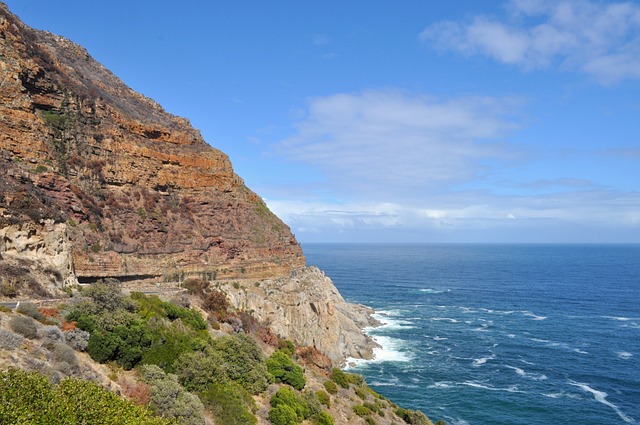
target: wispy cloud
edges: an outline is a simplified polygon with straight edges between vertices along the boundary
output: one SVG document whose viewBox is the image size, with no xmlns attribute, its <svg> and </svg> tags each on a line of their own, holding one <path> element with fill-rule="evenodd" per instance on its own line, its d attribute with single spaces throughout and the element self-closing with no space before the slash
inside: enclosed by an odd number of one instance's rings
<svg viewBox="0 0 640 425">
<path fill-rule="evenodd" d="M 515 65 L 529 70 L 539 68 L 557 67 L 563 70 L 577 71 L 594 77 L 603 83 L 608 84 L 628 79 L 640 79 L 640 5 L 629 2 L 601 2 L 582 0 L 513 0 L 507 3 L 507 15 L 503 20 L 485 16 L 477 16 L 466 22 L 445 21 L 427 27 L 420 35 L 420 40 L 441 49 L 453 50 L 468 54 L 483 54 L 505 64 Z"/>
<path fill-rule="evenodd" d="M 395 91 L 369 91 L 357 94 L 340 94 L 311 100 L 307 115 L 295 125 L 296 133 L 273 148 L 277 153 L 289 159 L 306 163 L 324 170 L 336 189 L 342 188 L 343 192 L 355 191 L 366 197 L 361 188 L 376 188 L 370 197 L 379 199 L 382 194 L 398 196 L 399 192 L 419 197 L 436 187 L 442 189 L 476 178 L 481 174 L 490 171 L 490 164 L 512 160 L 517 154 L 514 148 L 503 142 L 502 138 L 518 127 L 510 115 L 519 102 L 513 99 L 482 98 L 440 99 L 423 96 L 411 96 Z"/>
</svg>

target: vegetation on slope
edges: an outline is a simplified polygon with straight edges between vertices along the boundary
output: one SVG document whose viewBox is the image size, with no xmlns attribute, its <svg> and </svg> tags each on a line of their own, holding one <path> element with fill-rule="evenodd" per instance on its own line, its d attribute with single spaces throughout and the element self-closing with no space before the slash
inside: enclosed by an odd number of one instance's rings
<svg viewBox="0 0 640 425">
<path fill-rule="evenodd" d="M 72 371 L 63 375 L 47 373 L 53 381 L 41 374 L 20 372 L 12 370 L 1 375 L 2 406 L 22 406 L 9 416 L 8 409 L 1 410 L 0 423 L 47 423 L 47 419 L 24 417 L 30 406 L 50 406 L 39 410 L 65 419 L 57 423 L 178 423 L 190 425 L 210 423 L 229 425 L 269 423 L 276 425 L 292 425 L 296 424 L 333 425 L 338 415 L 350 423 L 431 425 L 430 421 L 421 413 L 400 408 L 369 388 L 362 377 L 336 369 L 331 370 L 305 369 L 298 363 L 306 360 L 305 350 L 297 349 L 292 342 L 279 339 L 249 314 L 230 311 L 223 293 L 204 282 L 191 282 L 188 286 L 209 314 L 208 321 L 183 298 L 169 302 L 135 292 L 128 296 L 122 295 L 119 282 L 110 280 L 92 285 L 57 309 L 43 309 L 24 302 L 19 313 L 10 313 L 6 322 L 8 330 L 0 326 L 0 349 L 16 350 L 30 340 L 47 352 L 46 356 L 61 370 Z M 139 405 L 120 399 L 97 384 L 62 377 L 82 375 L 75 350 L 84 351 L 96 362 L 107 364 L 114 374 L 126 376 L 134 382 L 118 382 L 123 395 Z M 69 412 L 66 388 L 78 388 L 80 400 L 86 399 L 79 411 Z M 123 403 L 103 407 L 110 396 Z M 101 416 L 105 422 L 89 422 L 93 416 Z M 230 334 L 212 330 L 223 326 Z M 117 405 L 121 416 L 110 413 Z M 36 388 L 43 388 L 40 400 Z"/>
</svg>

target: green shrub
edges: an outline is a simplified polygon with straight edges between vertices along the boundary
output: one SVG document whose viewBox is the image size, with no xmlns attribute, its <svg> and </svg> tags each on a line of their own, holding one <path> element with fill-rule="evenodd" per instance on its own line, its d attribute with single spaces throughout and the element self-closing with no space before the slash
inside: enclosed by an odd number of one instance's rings
<svg viewBox="0 0 640 425">
<path fill-rule="evenodd" d="M 271 409 L 268 414 L 268 419 L 275 425 L 296 425 L 298 422 L 298 418 L 296 413 L 294 409 L 287 405 L 283 404 Z"/>
<path fill-rule="evenodd" d="M 257 423 L 257 419 L 252 413 L 256 408 L 255 402 L 252 397 L 246 390 L 236 383 L 232 382 L 211 384 L 208 389 L 199 393 L 199 396 L 205 406 L 212 414 L 217 424 L 232 425 L 252 425 Z"/>
<path fill-rule="evenodd" d="M 271 377 L 264 362 L 262 350 L 253 339 L 249 336 L 243 334 L 239 335 L 224 336 L 214 340 L 212 344 L 213 349 L 219 353 L 223 360 L 226 367 L 227 376 L 232 380 L 238 383 L 252 394 L 258 394 L 264 391 L 272 381 Z"/>
<path fill-rule="evenodd" d="M 317 390 L 316 393 L 317 398 L 321 404 L 325 405 L 328 409 L 331 405 L 330 396 L 326 391 L 322 390 Z"/>
<path fill-rule="evenodd" d="M 45 377 L 34 372 L 27 372 L 11 369 L 5 372 L 0 372 L 0 423 L 8 425 L 31 424 L 86 424 L 105 425 L 109 424 L 150 425 L 171 424 L 175 422 L 155 417 L 146 409 L 133 404 L 104 389 L 95 383 L 78 379 L 68 379 L 55 386 Z"/>
<path fill-rule="evenodd" d="M 281 405 L 286 405 L 292 408 L 295 412 L 299 421 L 309 418 L 312 414 L 308 405 L 295 391 L 288 387 L 283 386 L 273 395 L 270 401 L 270 405 L 275 408 Z"/>
<path fill-rule="evenodd" d="M 373 412 L 367 407 L 361 404 L 358 405 L 354 405 L 352 408 L 353 412 L 357 415 L 361 417 L 365 417 Z"/>
<path fill-rule="evenodd" d="M 283 351 L 289 355 L 289 356 L 293 356 L 295 353 L 295 346 L 293 342 L 289 340 L 283 339 L 279 338 L 281 339 L 278 339 L 277 349 Z"/>
<path fill-rule="evenodd" d="M 335 424 L 334 420 L 332 416 L 326 412 L 323 411 L 316 415 L 312 418 L 312 421 L 314 425 L 333 425 Z"/>
<path fill-rule="evenodd" d="M 349 379 L 346 373 L 341 370 L 337 368 L 333 368 L 332 370 L 331 377 L 332 380 L 341 387 L 346 389 L 349 388 L 350 384 Z"/>
<path fill-rule="evenodd" d="M 138 292 L 131 293 L 131 299 L 137 304 L 136 311 L 143 319 L 149 319 L 153 317 L 165 318 L 171 321 L 179 319 L 194 330 L 207 330 L 207 324 L 198 311 L 192 309 L 180 307 L 174 304 L 160 300 L 157 296 L 147 296 Z"/>
<path fill-rule="evenodd" d="M 36 305 L 30 302 L 21 302 L 16 310 L 16 311 L 25 315 L 33 318 L 36 320 L 40 321 L 44 319 L 44 315 L 39 311 Z"/>
<path fill-rule="evenodd" d="M 362 399 L 362 400 L 366 400 L 367 398 L 366 390 L 365 389 L 361 387 L 356 387 L 355 390 L 356 395 Z"/>
<path fill-rule="evenodd" d="M 334 395 L 337 394 L 338 390 L 338 388 L 335 382 L 331 380 L 328 380 L 324 382 L 324 386 L 327 392 Z"/>
<path fill-rule="evenodd" d="M 210 348 L 205 351 L 187 351 L 180 355 L 174 364 L 173 368 L 181 383 L 188 391 L 203 391 L 210 387 L 213 383 L 225 383 L 228 379 L 223 364 L 223 360 L 219 353 Z"/>
<path fill-rule="evenodd" d="M 429 419 L 422 412 L 418 410 L 414 411 L 398 407 L 395 412 L 397 416 L 398 416 L 402 419 L 407 423 L 413 425 L 430 425 L 431 423 Z"/>
<path fill-rule="evenodd" d="M 135 306 L 128 297 L 122 296 L 120 284 L 116 279 L 106 279 L 103 281 L 101 280 L 81 290 L 83 295 L 91 298 L 98 308 L 98 311 L 115 311 L 119 309 L 123 309 L 129 311 L 134 311 Z"/>
<path fill-rule="evenodd" d="M 87 347 L 87 351 L 94 360 L 103 363 L 114 360 L 126 370 L 133 368 L 141 359 L 143 354 L 143 350 L 150 346 L 151 342 L 151 336 L 145 326 L 139 321 L 135 320 L 127 325 L 119 325 L 114 328 L 112 332 L 104 331 L 94 331 L 89 338 Z"/>
<path fill-rule="evenodd" d="M 18 291 L 16 287 L 12 284 L 9 282 L 5 280 L 3 280 L 0 284 L 0 295 L 10 298 L 14 298 L 18 295 Z"/>
<path fill-rule="evenodd" d="M 174 418 L 180 422 L 189 425 L 201 425 L 204 421 L 204 406 L 198 397 L 188 392 L 179 384 L 177 376 L 170 374 L 165 374 L 158 366 L 152 365 L 144 365 L 141 369 L 142 374 L 151 388 L 151 407 L 160 415 L 167 418 Z"/>
<path fill-rule="evenodd" d="M 289 354 L 281 350 L 276 350 L 266 361 L 267 370 L 275 377 L 276 381 L 288 384 L 298 390 L 302 390 L 305 386 L 306 382 L 302 368 L 294 363 Z"/>
<path fill-rule="evenodd" d="M 371 417 L 366 417 L 365 419 L 365 423 L 368 425 L 378 425 L 376 421 Z"/>
<path fill-rule="evenodd" d="M 23 316 L 15 316 L 10 320 L 9 325 L 12 330 L 17 333 L 29 339 L 35 339 L 37 336 L 37 326 L 35 322 L 31 318 Z"/>
</svg>

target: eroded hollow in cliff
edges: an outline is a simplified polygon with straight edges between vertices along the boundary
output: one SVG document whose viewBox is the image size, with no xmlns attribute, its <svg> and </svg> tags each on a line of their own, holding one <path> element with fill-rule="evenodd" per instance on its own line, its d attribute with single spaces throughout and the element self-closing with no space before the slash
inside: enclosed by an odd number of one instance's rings
<svg viewBox="0 0 640 425">
<path fill-rule="evenodd" d="M 161 278 L 161 276 L 155 275 L 130 275 L 128 276 L 77 276 L 78 282 L 81 284 L 92 284 L 105 279 L 115 279 L 122 283 L 129 282 L 149 280 L 156 279 L 156 280 Z"/>
</svg>

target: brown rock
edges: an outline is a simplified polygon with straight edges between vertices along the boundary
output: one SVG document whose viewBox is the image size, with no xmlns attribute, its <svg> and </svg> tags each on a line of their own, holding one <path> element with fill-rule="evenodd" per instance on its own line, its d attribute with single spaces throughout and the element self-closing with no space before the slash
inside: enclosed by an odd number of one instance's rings
<svg viewBox="0 0 640 425">
<path fill-rule="evenodd" d="M 49 217 L 59 223 L 65 222 L 76 273 L 81 282 L 108 276 L 125 280 L 151 277 L 167 279 L 192 275 L 224 277 L 268 277 L 287 274 L 305 264 L 301 249 L 286 225 L 270 212 L 260 197 L 247 188 L 234 172 L 227 156 L 207 144 L 188 121 L 165 112 L 157 103 L 133 91 L 89 55 L 86 50 L 64 38 L 26 27 L 0 3 L 0 160 L 5 170 L 11 169 L 32 186 L 24 192 L 36 191 L 60 217 Z M 4 193 L 0 200 L 0 213 L 6 216 L 15 193 Z M 30 221 L 33 217 L 13 216 L 14 221 Z M 0 172 L 0 179 L 17 179 Z"/>
</svg>

